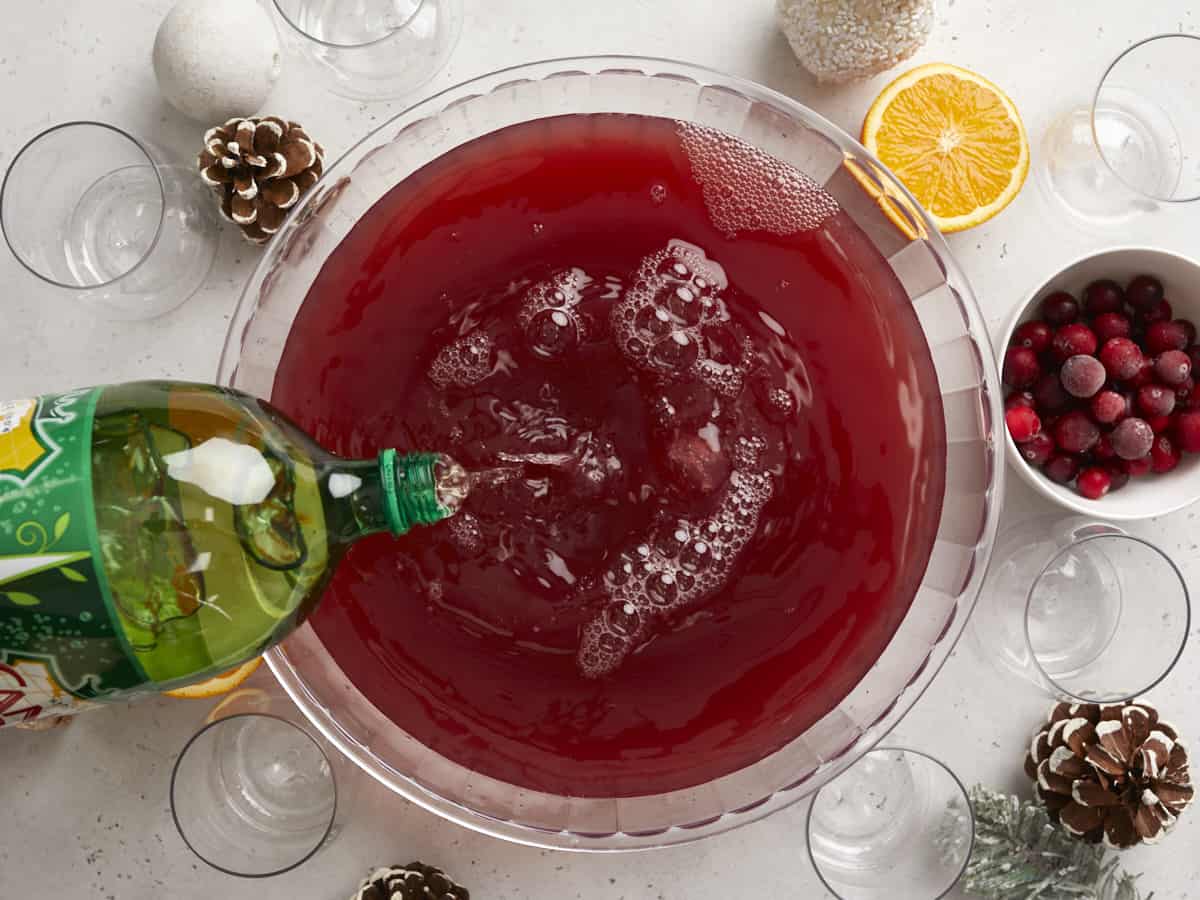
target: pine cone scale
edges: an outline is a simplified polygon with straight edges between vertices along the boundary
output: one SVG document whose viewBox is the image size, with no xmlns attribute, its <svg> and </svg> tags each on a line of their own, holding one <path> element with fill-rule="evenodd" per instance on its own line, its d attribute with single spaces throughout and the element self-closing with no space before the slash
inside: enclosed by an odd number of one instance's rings
<svg viewBox="0 0 1200 900">
<path fill-rule="evenodd" d="M 281 227 L 287 213 L 318 181 L 323 171 L 323 150 L 298 124 L 276 117 L 233 119 L 208 131 L 204 137 L 204 148 L 198 156 L 197 164 L 203 181 L 219 196 L 222 214 L 241 227 L 246 239 L 262 244 Z"/>
</svg>

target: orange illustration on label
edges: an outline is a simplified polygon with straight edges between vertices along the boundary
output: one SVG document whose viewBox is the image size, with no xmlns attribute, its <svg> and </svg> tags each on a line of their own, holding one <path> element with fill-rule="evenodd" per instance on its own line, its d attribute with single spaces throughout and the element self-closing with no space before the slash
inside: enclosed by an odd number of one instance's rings
<svg viewBox="0 0 1200 900">
<path fill-rule="evenodd" d="M 52 451 L 40 440 L 34 429 L 34 417 L 38 405 L 36 400 L 18 400 L 14 401 L 0 401 L 0 473 L 11 473 L 20 477 L 29 472 Z"/>
</svg>

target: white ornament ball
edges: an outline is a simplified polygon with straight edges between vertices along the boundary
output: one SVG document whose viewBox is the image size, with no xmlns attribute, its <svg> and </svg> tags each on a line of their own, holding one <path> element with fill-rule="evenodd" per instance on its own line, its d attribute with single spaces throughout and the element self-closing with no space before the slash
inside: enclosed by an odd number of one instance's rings
<svg viewBox="0 0 1200 900">
<path fill-rule="evenodd" d="M 917 52 L 924 43 L 933 26 L 934 0 L 776 0 L 777 21 L 800 63 L 820 81 L 835 83 L 867 78 L 893 67 Z"/>
<path fill-rule="evenodd" d="M 169 103 L 186 116 L 209 125 L 223 122 L 236 116 L 249 116 L 261 108 L 279 75 L 281 55 L 278 36 L 268 13 L 254 0 L 181 0 L 166 17 L 159 28 L 153 48 L 153 66 L 160 90 Z"/>
</svg>

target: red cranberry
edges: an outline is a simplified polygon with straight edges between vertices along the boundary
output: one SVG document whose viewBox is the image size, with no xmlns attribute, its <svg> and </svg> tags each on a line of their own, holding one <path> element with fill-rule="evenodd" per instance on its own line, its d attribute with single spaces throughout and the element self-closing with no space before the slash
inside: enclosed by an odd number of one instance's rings
<svg viewBox="0 0 1200 900">
<path fill-rule="evenodd" d="M 1103 387 L 1107 377 L 1105 367 L 1092 355 L 1075 355 L 1066 360 L 1063 364 L 1059 374 L 1060 380 L 1065 390 L 1074 397 L 1085 399 L 1092 397 Z"/>
<path fill-rule="evenodd" d="M 1091 451 L 1093 457 L 1098 460 L 1103 461 L 1113 460 L 1117 455 L 1113 446 L 1110 436 L 1102 433 L 1099 439 Z"/>
<path fill-rule="evenodd" d="M 1054 434 L 1057 445 L 1062 450 L 1069 453 L 1083 453 L 1088 451 L 1099 441 L 1100 431 L 1096 424 L 1092 422 L 1086 413 L 1076 410 L 1064 414 L 1056 424 Z"/>
<path fill-rule="evenodd" d="M 1175 324 L 1181 327 L 1187 337 L 1189 345 L 1196 342 L 1197 332 L 1196 326 L 1190 320 L 1182 319 L 1176 319 Z"/>
<path fill-rule="evenodd" d="M 1187 380 L 1191 372 L 1191 361 L 1187 354 L 1181 350 L 1170 350 L 1160 354 L 1154 362 L 1155 374 L 1162 383 L 1174 387 L 1181 385 Z"/>
<path fill-rule="evenodd" d="M 1200 452 L 1200 410 L 1188 410 L 1180 413 L 1175 417 L 1173 435 L 1180 450 L 1188 452 Z"/>
<path fill-rule="evenodd" d="M 1186 407 L 1190 404 L 1195 387 L 1195 381 L 1190 375 L 1180 384 L 1175 386 L 1176 400 L 1176 408 Z"/>
<path fill-rule="evenodd" d="M 1188 345 L 1187 334 L 1182 325 L 1173 321 L 1157 321 L 1148 326 L 1145 333 L 1144 343 L 1147 353 L 1156 354 L 1171 350 L 1184 350 Z"/>
<path fill-rule="evenodd" d="M 1126 486 L 1130 479 L 1130 474 L 1124 470 L 1123 465 L 1116 463 L 1111 463 L 1106 466 L 1106 471 L 1110 474 L 1111 482 L 1110 492 L 1118 490 Z"/>
<path fill-rule="evenodd" d="M 1128 284 L 1125 294 L 1126 300 L 1134 309 L 1139 311 L 1148 309 L 1163 299 L 1164 293 L 1162 284 L 1155 277 L 1144 275 L 1138 275 Z"/>
<path fill-rule="evenodd" d="M 1096 467 L 1090 467 L 1081 472 L 1076 481 L 1076 487 L 1079 493 L 1086 498 L 1093 500 L 1098 500 L 1108 493 L 1111 487 L 1112 479 L 1107 469 Z"/>
<path fill-rule="evenodd" d="M 1083 323 L 1073 323 L 1061 327 L 1055 333 L 1051 343 L 1051 348 L 1056 358 L 1062 361 L 1077 355 L 1095 355 L 1098 343 L 1095 333 Z"/>
<path fill-rule="evenodd" d="M 1033 394 L 1027 391 L 1017 391 L 1010 394 L 1006 399 L 1004 405 L 1006 411 L 1013 408 L 1018 407 L 1034 408 L 1035 404 Z"/>
<path fill-rule="evenodd" d="M 1112 430 L 1110 438 L 1115 454 L 1125 460 L 1141 459 L 1149 453 L 1155 437 L 1154 431 L 1147 422 L 1139 418 L 1130 417 L 1123 420 Z"/>
<path fill-rule="evenodd" d="M 1060 484 L 1066 484 L 1074 480 L 1079 470 L 1079 461 L 1074 457 L 1067 454 L 1058 453 L 1051 457 L 1043 468 L 1044 474 L 1053 481 Z"/>
<path fill-rule="evenodd" d="M 1072 323 L 1077 319 L 1079 312 L 1079 306 L 1075 298 L 1066 292 L 1058 291 L 1047 296 L 1041 303 L 1041 313 L 1044 320 L 1051 325 L 1057 327 Z"/>
<path fill-rule="evenodd" d="M 1027 347 L 1036 353 L 1040 354 L 1048 349 L 1053 335 L 1053 329 L 1046 323 L 1042 321 L 1029 321 L 1021 324 L 1015 329 L 1012 340 L 1012 346 L 1018 346 Z"/>
<path fill-rule="evenodd" d="M 1006 351 L 1003 369 L 1003 378 L 1006 383 L 1015 388 L 1025 388 L 1035 383 L 1041 375 L 1041 369 L 1036 353 L 1028 347 L 1011 347 Z"/>
<path fill-rule="evenodd" d="M 1099 358 L 1111 378 L 1118 381 L 1127 381 L 1137 376 L 1141 370 L 1145 361 L 1141 349 L 1130 338 L 1113 338 L 1106 342 L 1100 351 Z"/>
<path fill-rule="evenodd" d="M 1125 383 L 1131 388 L 1136 389 L 1154 383 L 1154 370 L 1150 360 L 1144 360 L 1143 364 L 1137 373 Z"/>
<path fill-rule="evenodd" d="M 1151 464 L 1151 471 L 1160 474 L 1168 472 L 1177 466 L 1181 458 L 1181 454 L 1167 434 L 1160 434 L 1156 437 L 1150 452 Z"/>
<path fill-rule="evenodd" d="M 1154 433 L 1157 434 L 1164 432 L 1169 428 L 1172 421 L 1172 416 L 1168 415 L 1163 415 L 1159 416 L 1153 416 L 1149 417 L 1145 420 L 1149 425 Z"/>
<path fill-rule="evenodd" d="M 1040 467 L 1048 461 L 1055 449 L 1054 441 L 1050 436 L 1044 433 L 1040 433 L 1035 435 L 1027 441 L 1019 446 L 1019 453 L 1028 463 L 1036 467 Z"/>
<path fill-rule="evenodd" d="M 1140 312 L 1139 317 L 1141 322 L 1146 325 L 1169 322 L 1173 317 L 1173 310 L 1169 301 L 1164 299 L 1159 301 L 1151 307 Z"/>
<path fill-rule="evenodd" d="M 1129 337 L 1132 330 L 1132 324 L 1127 316 L 1119 312 L 1112 312 L 1099 315 L 1092 321 L 1091 326 L 1097 337 L 1098 341 L 1102 344 L 1115 337 Z"/>
<path fill-rule="evenodd" d="M 1137 407 L 1148 416 L 1169 416 L 1174 409 L 1176 400 L 1173 390 L 1158 384 L 1149 384 L 1139 388 L 1137 395 Z"/>
<path fill-rule="evenodd" d="M 1111 390 L 1104 390 L 1095 395 L 1092 399 L 1090 407 L 1093 418 L 1101 424 L 1112 424 L 1122 419 L 1127 413 L 1127 406 L 1125 398 L 1121 395 Z"/>
<path fill-rule="evenodd" d="M 1053 374 L 1046 374 L 1039 379 L 1033 389 L 1036 408 L 1043 416 L 1062 412 L 1070 406 L 1072 399 L 1070 395 L 1066 392 L 1057 376 Z"/>
<path fill-rule="evenodd" d="M 1184 349 L 1188 354 L 1193 366 L 1194 370 L 1200 367 L 1200 344 L 1194 344 Z"/>
<path fill-rule="evenodd" d="M 1084 308 L 1089 316 L 1095 316 L 1107 313 L 1118 312 L 1122 309 L 1125 301 L 1124 293 L 1119 285 L 1111 280 L 1098 280 L 1088 285 L 1085 289 L 1083 295 L 1083 302 Z"/>
<path fill-rule="evenodd" d="M 1015 442 L 1019 444 L 1027 442 L 1041 430 L 1041 421 L 1032 408 L 1017 407 L 1009 410 L 1005 413 L 1005 418 L 1008 429 Z"/>
<path fill-rule="evenodd" d="M 1121 461 L 1121 467 L 1130 477 L 1135 477 L 1149 473 L 1151 471 L 1152 463 L 1150 457 L 1148 456 L 1137 460 L 1125 460 Z"/>
</svg>

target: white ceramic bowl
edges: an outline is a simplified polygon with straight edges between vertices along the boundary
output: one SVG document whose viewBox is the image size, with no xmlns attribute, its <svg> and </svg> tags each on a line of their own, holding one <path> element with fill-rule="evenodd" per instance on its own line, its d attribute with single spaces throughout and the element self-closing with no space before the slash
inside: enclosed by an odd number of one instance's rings
<svg viewBox="0 0 1200 900">
<path fill-rule="evenodd" d="M 1085 286 L 1095 280 L 1109 278 L 1125 286 L 1137 274 L 1149 274 L 1161 279 L 1175 318 L 1184 318 L 1200 324 L 1200 263 L 1168 251 L 1139 247 L 1118 247 L 1079 258 L 1040 283 L 1023 301 L 1009 322 L 997 346 L 998 364 L 1002 369 L 1004 354 L 1018 325 L 1036 317 L 1040 301 L 1052 291 L 1064 290 L 1079 298 Z M 1020 475 L 1045 497 L 1075 512 L 1108 520 L 1133 520 L 1150 518 L 1176 511 L 1200 499 L 1200 454 L 1186 454 L 1177 469 L 1164 475 L 1148 474 L 1131 479 L 1126 486 L 1098 500 L 1090 500 L 1077 493 L 1072 485 L 1058 485 L 1021 458 L 1016 444 L 1005 429 L 1007 459 Z"/>
</svg>

